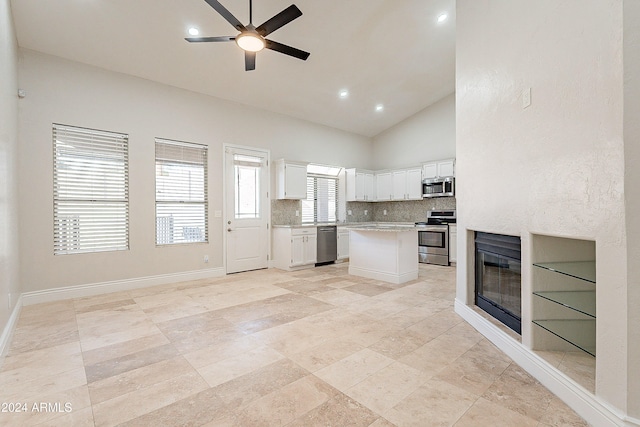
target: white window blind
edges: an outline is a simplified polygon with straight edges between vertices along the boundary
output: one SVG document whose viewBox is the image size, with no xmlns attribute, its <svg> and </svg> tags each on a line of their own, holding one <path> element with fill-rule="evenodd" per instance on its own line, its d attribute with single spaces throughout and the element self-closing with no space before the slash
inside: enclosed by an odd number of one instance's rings
<svg viewBox="0 0 640 427">
<path fill-rule="evenodd" d="M 208 242 L 207 214 L 208 210 L 207 197 L 207 147 L 203 145 L 180 142 L 160 139 L 156 139 L 156 245 L 166 245 L 183 243 Z"/>
<path fill-rule="evenodd" d="M 54 178 L 54 251 L 55 255 L 128 249 L 128 136 L 124 134 L 53 124 Z"/>
<path fill-rule="evenodd" d="M 302 201 L 302 223 L 325 222 L 334 222 L 337 220 L 338 192 L 338 182 L 337 178 L 311 174 L 307 173 L 307 199 Z"/>
</svg>

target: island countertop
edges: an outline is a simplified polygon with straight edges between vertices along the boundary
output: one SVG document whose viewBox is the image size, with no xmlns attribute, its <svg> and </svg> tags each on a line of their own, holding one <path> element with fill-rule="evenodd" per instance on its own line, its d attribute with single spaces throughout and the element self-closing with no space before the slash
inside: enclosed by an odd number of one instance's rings
<svg viewBox="0 0 640 427">
<path fill-rule="evenodd" d="M 323 226 L 334 226 L 351 229 L 373 227 L 379 226 L 381 227 L 400 227 L 411 228 L 415 227 L 415 223 L 411 222 L 319 222 L 317 223 L 312 223 L 289 225 L 273 225 L 273 228 L 301 228 Z"/>
<path fill-rule="evenodd" d="M 418 231 L 414 224 L 387 224 L 373 223 L 375 224 L 358 225 L 354 225 L 346 226 L 347 230 L 360 231 L 390 232 L 397 232 Z"/>
</svg>

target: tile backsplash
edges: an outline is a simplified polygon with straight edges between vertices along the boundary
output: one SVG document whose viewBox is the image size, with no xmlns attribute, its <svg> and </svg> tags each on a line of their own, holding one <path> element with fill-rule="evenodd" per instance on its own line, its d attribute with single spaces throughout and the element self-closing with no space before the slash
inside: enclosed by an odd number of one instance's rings
<svg viewBox="0 0 640 427">
<path fill-rule="evenodd" d="M 347 215 L 346 222 L 409 222 L 426 221 L 428 210 L 449 210 L 456 209 L 456 201 L 454 197 L 444 197 L 411 201 L 381 202 L 346 202 Z M 301 220 L 301 200 L 277 200 L 273 199 L 271 203 L 272 225 L 301 225 Z M 295 216 L 297 210 L 300 216 Z M 351 216 L 347 212 L 351 210 Z"/>
<path fill-rule="evenodd" d="M 273 225 L 301 225 L 301 200 L 281 200 L 271 199 L 271 219 Z M 296 211 L 298 211 L 300 215 L 296 217 Z"/>
<path fill-rule="evenodd" d="M 347 221 L 354 222 L 368 221 L 385 222 L 409 222 L 426 221 L 427 217 L 427 211 L 432 210 L 451 210 L 456 209 L 456 201 L 454 197 L 445 197 L 441 198 L 436 198 L 411 201 L 379 202 L 372 203 L 356 202 L 347 202 L 347 210 L 352 209 L 353 215 L 347 217 Z M 367 216 L 361 214 L 365 209 L 369 211 Z"/>
<path fill-rule="evenodd" d="M 347 209 L 346 218 L 346 222 L 365 222 L 374 221 L 374 203 L 366 202 L 346 202 L 346 211 Z M 348 212 L 351 211 L 351 214 Z"/>
<path fill-rule="evenodd" d="M 432 210 L 451 210 L 456 209 L 456 202 L 454 197 L 445 197 L 443 198 L 435 198 L 412 201 L 380 202 L 375 204 L 374 217 L 374 221 L 410 222 L 423 221 L 427 221 L 427 211 Z M 384 216 L 384 210 L 388 212 Z"/>
</svg>

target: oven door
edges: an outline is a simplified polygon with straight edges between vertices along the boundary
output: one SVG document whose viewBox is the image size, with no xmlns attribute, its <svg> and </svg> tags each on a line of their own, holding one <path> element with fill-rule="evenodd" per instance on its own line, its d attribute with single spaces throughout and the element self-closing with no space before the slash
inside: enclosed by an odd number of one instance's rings
<svg viewBox="0 0 640 427">
<path fill-rule="evenodd" d="M 429 225 L 418 230 L 418 243 L 419 261 L 423 263 L 427 263 L 443 265 L 449 265 L 448 243 L 448 225 Z"/>
<path fill-rule="evenodd" d="M 418 241 L 418 246 L 427 248 L 428 252 L 448 254 L 448 225 L 439 225 L 437 226 L 428 226 L 425 228 L 419 230 Z"/>
</svg>

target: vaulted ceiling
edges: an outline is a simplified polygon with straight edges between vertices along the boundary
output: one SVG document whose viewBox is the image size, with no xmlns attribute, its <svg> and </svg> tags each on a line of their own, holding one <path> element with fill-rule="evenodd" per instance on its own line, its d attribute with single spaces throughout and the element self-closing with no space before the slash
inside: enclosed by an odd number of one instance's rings
<svg viewBox="0 0 640 427">
<path fill-rule="evenodd" d="M 253 21 L 256 26 L 295 2 L 304 15 L 272 33 L 268 38 L 312 53 L 306 62 L 269 50 L 258 52 L 255 71 L 245 72 L 243 53 L 235 43 L 186 43 L 189 27 L 198 27 L 201 36 L 237 35 L 237 31 L 203 0 L 11 0 L 19 47 L 29 49 L 299 118 L 370 137 L 382 132 L 454 91 L 455 77 L 455 0 L 254 0 Z M 244 24 L 249 22 L 249 0 L 219 0 L 222 4 Z M 339 91 L 349 90 L 348 98 L 339 98 Z M 447 12 L 448 18 L 440 23 L 437 18 Z M 375 111 L 378 104 L 384 105 L 383 111 Z"/>
</svg>

